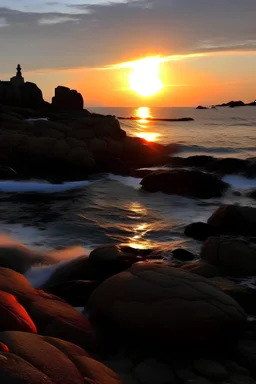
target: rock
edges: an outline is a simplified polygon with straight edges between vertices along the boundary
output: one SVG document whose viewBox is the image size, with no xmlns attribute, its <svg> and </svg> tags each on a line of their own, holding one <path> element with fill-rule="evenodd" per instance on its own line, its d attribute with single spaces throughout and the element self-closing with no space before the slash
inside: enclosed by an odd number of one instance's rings
<svg viewBox="0 0 256 384">
<path fill-rule="evenodd" d="M 0 268 L 0 290 L 10 293 L 18 298 L 19 301 L 24 307 L 35 324 L 38 332 L 46 336 L 58 337 L 71 342 L 75 343 L 91 350 L 96 350 L 99 345 L 93 329 L 88 319 L 81 314 L 68 304 L 55 296 L 49 295 L 42 291 L 34 289 L 25 278 L 25 277 L 11 270 L 3 268 Z"/>
<path fill-rule="evenodd" d="M 11 294 L 15 296 L 22 305 L 26 308 L 29 303 L 33 300 L 35 300 L 38 298 L 38 294 L 36 290 L 34 290 L 25 277 L 18 273 L 12 270 L 4 268 L 0 268 L 0 290 Z"/>
<path fill-rule="evenodd" d="M 46 104 L 43 99 L 42 91 L 38 88 L 36 84 L 30 82 L 26 82 L 18 87 L 14 86 L 9 82 L 5 84 L 0 81 L 0 104 L 14 106 L 34 108 L 38 108 L 42 107 Z"/>
<path fill-rule="evenodd" d="M 195 109 L 202 110 L 206 110 L 209 108 L 205 107 L 204 107 L 200 105 Z"/>
<path fill-rule="evenodd" d="M 256 377 L 256 344 L 255 340 L 240 340 L 237 347 L 236 354 L 236 362 L 246 368 L 247 368 L 254 378 Z"/>
<path fill-rule="evenodd" d="M 234 158 L 225 158 L 223 159 L 216 159 L 207 165 L 207 170 L 211 172 L 215 172 L 219 173 L 223 175 L 228 174 L 237 174 L 242 173 L 247 171 L 249 165 L 249 161 L 247 160 L 240 159 Z"/>
<path fill-rule="evenodd" d="M 174 167 L 195 167 L 204 168 L 210 163 L 215 160 L 214 159 L 212 156 L 202 155 L 197 155 L 193 156 L 190 156 L 186 158 L 180 157 L 170 157 L 169 165 L 173 166 Z"/>
<path fill-rule="evenodd" d="M 251 378 L 251 377 L 240 375 L 231 375 L 229 378 L 230 382 L 233 384 L 256 384 L 256 381 Z"/>
<path fill-rule="evenodd" d="M 1 332 L 0 339 L 9 349 L 9 353 L 0 353 L 0 379 L 2 383 L 33 384 L 83 384 L 88 383 L 107 384 L 121 384 L 121 381 L 116 374 L 102 364 L 93 359 L 82 349 L 75 345 L 62 340 L 19 332 Z"/>
<path fill-rule="evenodd" d="M 64 264 L 59 266 L 41 288 L 47 290 L 52 286 L 56 286 L 73 281 L 79 280 L 83 281 L 87 280 L 94 280 L 93 273 L 89 265 L 89 258 L 86 254 L 85 256 L 81 256 L 74 259 Z"/>
<path fill-rule="evenodd" d="M 198 360 L 194 361 L 194 368 L 198 374 L 199 373 L 202 376 L 206 377 L 208 379 L 215 381 L 219 381 L 227 379 L 229 375 L 227 369 L 221 364 L 215 361 L 210 360 L 206 360 L 200 359 L 202 360 Z"/>
<path fill-rule="evenodd" d="M 190 252 L 184 249 L 176 249 L 172 251 L 172 253 L 173 257 L 181 261 L 185 261 L 183 262 L 194 260 L 195 256 Z"/>
<path fill-rule="evenodd" d="M 242 366 L 239 365 L 235 362 L 230 360 L 226 362 L 225 365 L 229 372 L 229 374 L 234 376 L 235 375 L 250 376 L 250 372 L 247 369 Z"/>
<path fill-rule="evenodd" d="M 191 237 L 195 239 L 200 241 L 204 241 L 208 238 L 212 236 L 218 236 L 219 234 L 219 230 L 214 227 L 206 223 L 200 222 L 195 222 L 185 227 L 185 229 L 184 234 L 189 237 Z"/>
<path fill-rule="evenodd" d="M 146 348 L 157 348 L 172 344 L 189 346 L 208 344 L 225 339 L 232 330 L 238 331 L 244 323 L 244 313 L 240 306 L 232 299 L 217 289 L 214 284 L 199 276 L 161 264 L 143 262 L 134 264 L 130 269 L 111 278 L 102 283 L 92 294 L 88 303 L 88 309 L 92 319 L 100 323 L 102 327 L 108 324 L 112 324 L 115 334 L 120 333 L 119 340 L 128 339 L 133 346 L 142 345 Z"/>
<path fill-rule="evenodd" d="M 204 244 L 201 251 L 201 258 L 207 262 L 220 268 L 228 274 L 235 276 L 247 276 L 256 275 L 256 245 L 245 241 L 230 237 L 212 237 L 207 240 Z"/>
<path fill-rule="evenodd" d="M 227 188 L 227 184 L 218 179 L 214 176 L 198 171 L 191 171 L 179 169 L 180 170 L 163 170 L 154 172 L 144 178 L 141 183 L 143 189 L 150 192 L 163 192 L 169 194 L 175 194 L 183 196 L 187 196 L 197 198 L 203 198 L 208 199 L 214 197 L 220 197 Z"/>
<path fill-rule="evenodd" d="M 16 298 L 12 295 L 6 292 L 0 291 L 0 327 L 1 331 L 8 331 L 8 330 L 34 333 L 38 333 L 35 325 L 26 311 L 19 303 Z"/>
<path fill-rule="evenodd" d="M 223 272 L 217 267 L 204 261 L 205 260 L 201 260 L 196 263 L 192 263 L 181 267 L 181 269 L 186 270 L 187 270 L 190 272 L 206 278 L 212 278 L 218 276 L 222 276 Z"/>
<path fill-rule="evenodd" d="M 53 285 L 47 288 L 47 292 L 57 296 L 61 298 L 67 302 L 74 307 L 81 307 L 86 306 L 89 298 L 94 289 L 100 284 L 96 281 L 86 280 L 75 280 L 73 281 L 69 281 Z"/>
<path fill-rule="evenodd" d="M 191 380 L 196 378 L 195 372 L 188 368 L 180 368 L 175 370 L 175 375 L 182 384 L 189 383 Z"/>
<path fill-rule="evenodd" d="M 42 335 L 60 338 L 80 346 L 86 349 L 94 351 L 98 349 L 99 345 L 96 336 L 88 319 L 81 314 L 68 304 L 67 303 L 49 298 L 50 299 L 45 298 L 44 300 L 39 300 L 32 302 L 28 309 L 29 314 L 37 326 L 38 332 Z"/>
<path fill-rule="evenodd" d="M 137 252 L 137 251 L 131 248 L 127 249 L 121 247 L 123 246 L 113 245 L 109 245 L 97 248 L 90 253 L 89 259 L 89 263 L 92 269 L 96 271 L 97 278 L 100 282 L 131 267 L 135 263 L 142 260 L 142 258 Z"/>
<path fill-rule="evenodd" d="M 224 281 L 217 278 L 211 279 L 220 290 L 234 299 L 244 310 L 247 314 L 249 314 L 256 315 L 256 290 L 252 289 L 252 288 L 239 285 L 229 280 Z"/>
<path fill-rule="evenodd" d="M 168 365 L 158 361 L 154 359 L 149 359 L 144 361 L 138 365 L 134 368 L 133 373 L 138 382 L 142 384 L 170 384 L 174 382 L 174 376 L 172 370 Z"/>
<path fill-rule="evenodd" d="M 229 205 L 224 205 L 219 207 L 208 220 L 208 223 L 217 229 L 222 233 L 231 234 L 237 234 L 247 236 L 256 236 L 256 208 L 243 206 Z"/>
<path fill-rule="evenodd" d="M 64 109 L 77 110 L 83 110 L 84 103 L 82 95 L 75 90 L 70 90 L 69 88 L 61 86 L 58 86 L 55 90 L 55 95 L 52 99 L 52 105 L 56 108 Z"/>
</svg>

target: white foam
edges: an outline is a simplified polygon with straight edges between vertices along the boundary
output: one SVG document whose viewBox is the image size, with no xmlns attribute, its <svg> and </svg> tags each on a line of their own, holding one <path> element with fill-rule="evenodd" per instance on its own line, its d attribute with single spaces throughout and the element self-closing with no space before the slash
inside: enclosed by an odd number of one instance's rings
<svg viewBox="0 0 256 384">
<path fill-rule="evenodd" d="M 29 270 L 25 275 L 25 276 L 30 283 L 34 288 L 38 288 L 45 284 L 53 274 L 59 267 L 61 265 L 63 265 L 63 263 L 58 263 L 58 264 L 47 266 L 41 267 L 43 266 L 38 267 L 34 267 Z"/>
<path fill-rule="evenodd" d="M 140 184 L 141 178 L 137 178 L 128 176 L 127 177 L 118 175 L 110 174 L 108 176 L 109 181 L 110 180 L 117 181 L 124 185 L 132 187 L 136 189 L 138 189 L 140 188 Z"/>
<path fill-rule="evenodd" d="M 48 182 L 36 181 L 0 181 L 0 192 L 12 192 L 23 193 L 27 192 L 50 193 L 56 193 L 85 187 L 93 183 L 89 181 L 84 181 L 68 182 L 61 184 L 53 184 Z"/>
<path fill-rule="evenodd" d="M 256 179 L 250 179 L 242 176 L 234 175 L 228 175 L 223 178 L 223 181 L 231 185 L 233 188 L 238 189 L 251 189 L 256 188 Z"/>
</svg>

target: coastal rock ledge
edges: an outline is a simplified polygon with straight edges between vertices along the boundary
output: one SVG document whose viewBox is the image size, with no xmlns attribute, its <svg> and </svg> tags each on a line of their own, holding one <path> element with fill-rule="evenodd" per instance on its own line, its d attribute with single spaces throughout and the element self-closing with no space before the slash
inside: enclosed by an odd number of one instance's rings
<svg viewBox="0 0 256 384">
<path fill-rule="evenodd" d="M 0 145 L 1 155 L 0 164 L 9 166 L 17 172 L 19 178 L 35 177 L 40 178 L 56 178 L 60 180 L 83 180 L 89 173 L 102 172 L 116 172 L 120 174 L 129 174 L 131 168 L 166 164 L 168 160 L 168 150 L 165 146 L 158 144 L 150 144 L 143 139 L 127 137 L 125 131 L 120 128 L 119 121 L 113 116 L 105 116 L 92 114 L 87 111 L 65 112 L 54 113 L 50 111 L 34 111 L 9 108 L 0 106 Z M 37 115 L 48 117 L 44 119 L 33 119 L 29 118 Z"/>
</svg>

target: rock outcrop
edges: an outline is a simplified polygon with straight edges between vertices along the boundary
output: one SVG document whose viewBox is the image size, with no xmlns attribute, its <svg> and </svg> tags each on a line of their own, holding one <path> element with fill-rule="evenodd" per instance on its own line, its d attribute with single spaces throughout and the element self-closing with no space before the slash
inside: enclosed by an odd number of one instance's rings
<svg viewBox="0 0 256 384">
<path fill-rule="evenodd" d="M 205 199 L 222 196 L 223 192 L 227 189 L 228 185 L 214 176 L 200 171 L 190 171 L 182 169 L 176 170 L 162 170 L 154 172 L 143 178 L 141 184 L 143 189 L 150 192 L 163 192 L 169 194 L 174 194 L 198 198 L 205 198 Z"/>
<path fill-rule="evenodd" d="M 13 86 L 10 82 L 0 82 L 0 104 L 8 105 L 12 106 L 32 108 L 39 108 L 44 106 L 45 104 L 43 97 L 42 92 L 35 83 L 27 82 L 17 87 Z"/>
<path fill-rule="evenodd" d="M 84 101 L 82 95 L 75 90 L 71 90 L 70 88 L 62 86 L 58 86 L 55 90 L 55 95 L 52 99 L 52 103 L 53 107 L 61 109 L 70 110 L 83 110 L 84 105 Z"/>
<path fill-rule="evenodd" d="M 227 275 L 242 276 L 256 276 L 256 245 L 243 240 L 241 240 L 231 237 L 225 237 L 212 237 L 207 240 L 204 244 L 201 251 L 201 258 L 207 262 L 220 268 L 225 271 Z"/>
<path fill-rule="evenodd" d="M 0 112 L 0 145 L 1 155 L 5 158 L 4 165 L 12 167 L 16 171 L 19 178 L 28 178 L 32 177 L 55 180 L 84 180 L 89 173 L 102 172 L 115 172 L 128 175 L 132 168 L 165 164 L 168 158 L 168 150 L 165 146 L 158 144 L 149 144 L 144 140 L 136 138 L 126 137 L 126 133 L 121 128 L 119 122 L 115 117 L 90 114 L 88 111 L 64 112 L 57 113 L 49 112 L 51 119 L 29 120 L 16 112 L 12 112 L 8 109 L 3 108 Z M 23 111 L 25 115 L 29 116 L 29 111 Z"/>
<path fill-rule="evenodd" d="M 130 341 L 134 349 L 138 345 L 143 345 L 152 348 L 174 345 L 196 346 L 219 341 L 236 331 L 243 325 L 245 318 L 243 311 L 235 301 L 221 292 L 210 282 L 202 277 L 163 265 L 155 263 L 136 263 L 132 268 L 105 281 L 93 292 L 89 300 L 88 306 L 92 319 L 97 320 L 101 325 L 111 324 L 117 337 Z"/>
<path fill-rule="evenodd" d="M 219 207 L 208 220 L 208 224 L 214 227 L 220 232 L 224 234 L 234 234 L 246 236 L 256 236 L 256 208 L 243 206 L 231 205 L 224 205 Z"/>
</svg>

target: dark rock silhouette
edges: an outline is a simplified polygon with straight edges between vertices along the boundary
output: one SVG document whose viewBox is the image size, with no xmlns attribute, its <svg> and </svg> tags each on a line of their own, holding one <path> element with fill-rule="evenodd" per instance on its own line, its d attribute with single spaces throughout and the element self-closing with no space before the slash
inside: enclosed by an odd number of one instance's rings
<svg viewBox="0 0 256 384">
<path fill-rule="evenodd" d="M 217 105 L 219 107 L 229 107 L 231 108 L 245 106 L 256 106 L 256 102 L 254 101 L 250 103 L 244 103 L 244 102 L 240 100 L 238 101 L 230 101 L 230 102 Z"/>
<path fill-rule="evenodd" d="M 149 192 L 162 192 L 168 194 L 174 194 L 183 196 L 187 196 L 206 199 L 214 197 L 221 197 L 229 185 L 212 175 L 199 171 L 179 169 L 174 170 L 162 170 L 156 171 L 143 178 L 141 182 L 142 188 L 143 189 Z"/>
<path fill-rule="evenodd" d="M 35 108 L 42 107 L 45 103 L 43 99 L 42 91 L 38 88 L 36 84 L 29 82 L 25 82 L 22 76 L 21 67 L 18 63 L 16 76 L 12 77 L 9 81 L 0 81 L 0 104 L 8 105 L 13 106 Z"/>
<path fill-rule="evenodd" d="M 207 110 L 208 108 L 200 105 L 195 109 L 202 110 Z"/>
<path fill-rule="evenodd" d="M 83 107 L 84 103 L 82 95 L 75 90 L 70 90 L 69 88 L 62 86 L 58 86 L 55 90 L 55 95 L 52 99 L 52 104 L 54 107 L 72 110 L 83 110 Z"/>
</svg>

